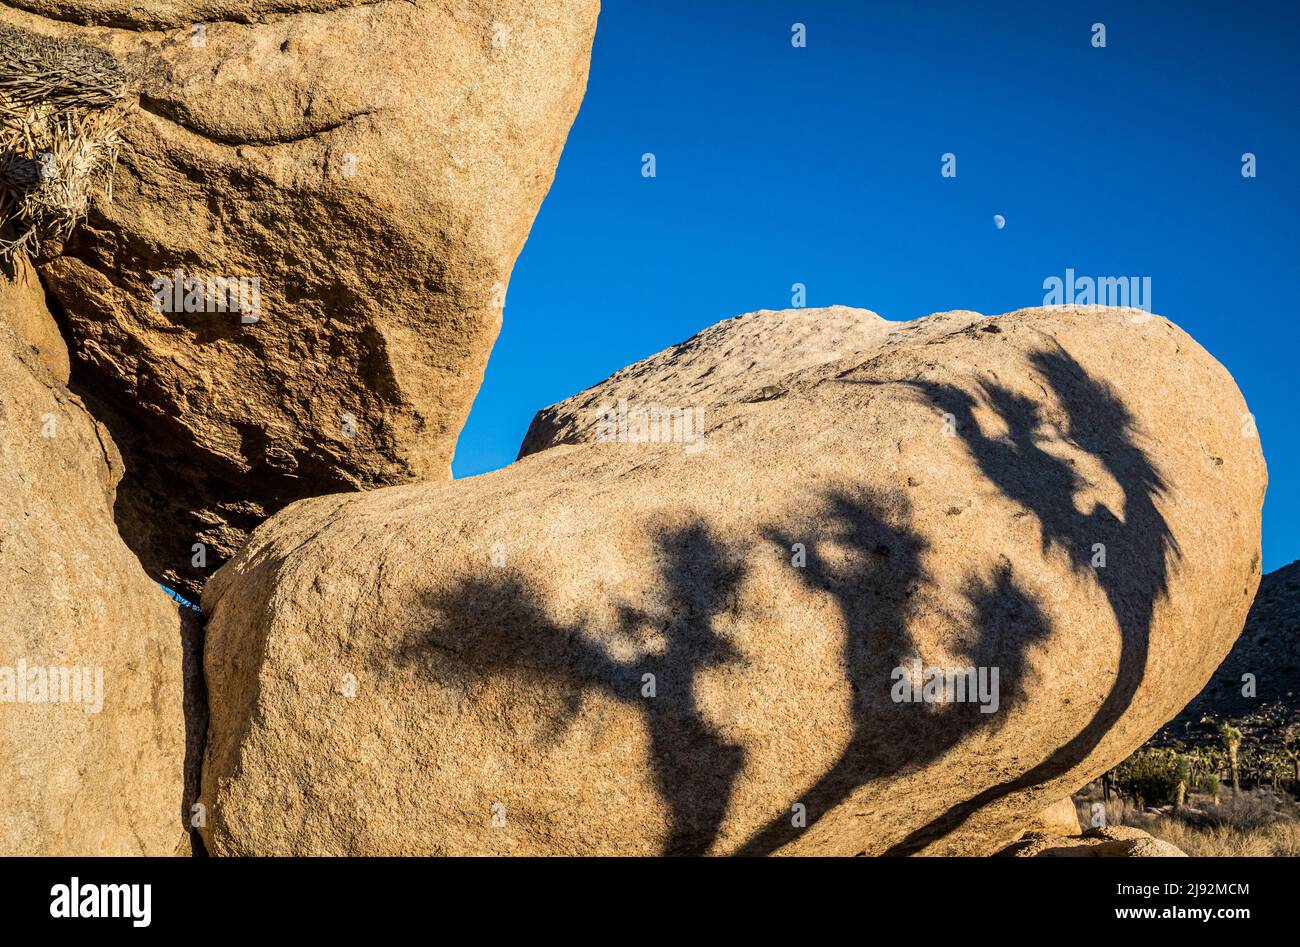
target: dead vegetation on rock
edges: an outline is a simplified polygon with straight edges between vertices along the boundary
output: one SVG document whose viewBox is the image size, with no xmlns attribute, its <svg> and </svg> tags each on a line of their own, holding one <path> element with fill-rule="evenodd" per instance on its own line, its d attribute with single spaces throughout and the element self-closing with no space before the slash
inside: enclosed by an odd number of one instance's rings
<svg viewBox="0 0 1300 947">
<path fill-rule="evenodd" d="M 119 134 L 131 107 L 125 98 L 126 74 L 109 54 L 77 41 L 46 37 L 0 23 L 0 260 L 11 260 L 17 252 L 35 256 L 47 242 L 63 242 L 86 216 L 92 192 L 100 186 L 111 196 L 112 169 L 123 142 Z"/>
</svg>

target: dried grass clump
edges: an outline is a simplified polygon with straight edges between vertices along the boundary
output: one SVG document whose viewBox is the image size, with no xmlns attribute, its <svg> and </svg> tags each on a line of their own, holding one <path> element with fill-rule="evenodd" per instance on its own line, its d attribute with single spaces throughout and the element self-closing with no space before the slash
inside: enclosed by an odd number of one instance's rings
<svg viewBox="0 0 1300 947">
<path fill-rule="evenodd" d="M 1132 826 L 1172 844 L 1191 856 L 1300 857 L 1300 813 L 1289 794 L 1266 787 L 1256 787 L 1242 792 L 1220 804 L 1213 803 L 1210 795 L 1200 791 L 1188 797 L 1188 805 L 1140 809 L 1115 797 L 1105 803 L 1107 824 Z M 1090 818 L 1093 800 L 1082 795 L 1075 800 L 1081 819 Z"/>
<path fill-rule="evenodd" d="M 1173 844 L 1190 856 L 1229 857 L 1295 857 L 1300 854 L 1300 823 L 1282 822 L 1248 828 L 1226 825 L 1194 825 L 1172 817 L 1160 817 L 1143 824 L 1142 828 L 1153 836 Z"/>
<path fill-rule="evenodd" d="M 114 59 L 103 51 L 72 40 L 54 39 L 0 24 L 0 261 L 10 260 L 17 253 L 37 254 L 45 241 L 65 241 L 87 212 L 92 192 L 101 185 L 111 198 L 111 174 L 122 143 L 120 132 L 130 108 L 125 96 L 126 76 Z"/>
</svg>

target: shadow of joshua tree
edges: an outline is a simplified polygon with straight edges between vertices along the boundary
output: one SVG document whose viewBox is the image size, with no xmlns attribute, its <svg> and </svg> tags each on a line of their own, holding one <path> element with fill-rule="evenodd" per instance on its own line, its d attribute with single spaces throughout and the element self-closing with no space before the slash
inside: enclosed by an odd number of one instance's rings
<svg viewBox="0 0 1300 947">
<path fill-rule="evenodd" d="M 1040 406 L 997 385 L 984 385 L 985 402 L 1002 417 L 1010 431 L 1004 439 L 985 436 L 974 421 L 972 396 L 952 386 L 913 382 L 935 406 L 958 417 L 957 430 L 978 467 L 1004 494 L 1033 513 L 1039 521 L 1043 547 L 1064 550 L 1076 572 L 1090 571 L 1106 595 L 1121 635 L 1117 675 L 1102 705 L 1074 738 L 1018 778 L 1000 783 L 955 806 L 890 849 L 886 854 L 909 854 L 954 831 L 980 809 L 1015 792 L 1060 777 L 1084 760 L 1129 707 L 1145 675 L 1152 618 L 1157 602 L 1167 594 L 1170 565 L 1180 556 L 1176 540 L 1154 501 L 1168 489 L 1161 476 L 1135 440 L 1135 420 L 1114 391 L 1092 377 L 1059 344 L 1031 355 L 1031 366 L 1042 375 L 1066 412 L 1065 438 L 1076 447 L 1096 457 L 1124 492 L 1121 516 L 1099 503 L 1087 514 L 1076 510 L 1073 496 L 1083 481 L 1069 464 L 1040 449 L 1033 436 L 1044 418 Z M 1108 564 L 1104 569 L 1091 567 L 1092 547 L 1096 542 L 1105 545 Z"/>
<path fill-rule="evenodd" d="M 447 619 L 409 642 L 401 657 L 439 680 L 507 672 L 524 674 L 558 688 L 560 711 L 554 726 L 561 727 L 575 716 L 585 693 L 592 690 L 637 708 L 644 715 L 650 736 L 655 781 L 671 813 L 670 833 L 663 855 L 704 854 L 713 846 L 743 762 L 743 750 L 715 733 L 699 712 L 695 690 L 698 673 L 735 659 L 735 652 L 713 629 L 713 621 L 733 606 L 735 592 L 744 576 L 744 566 L 729 557 L 704 525 L 696 524 L 664 533 L 658 541 L 663 564 L 664 610 L 654 615 L 629 607 L 620 608 L 620 631 L 629 640 L 644 638 L 644 630 L 653 626 L 667 642 L 662 651 L 625 661 L 615 660 L 580 627 L 555 623 L 534 593 L 513 573 L 475 577 L 457 588 L 445 600 L 433 603 Z M 643 697 L 644 675 L 653 675 L 655 695 Z"/>
<path fill-rule="evenodd" d="M 804 805 L 809 828 L 869 781 L 922 767 L 949 750 L 976 729 L 995 726 L 1004 716 L 983 713 L 975 701 L 920 705 L 893 701 L 891 694 L 895 668 L 908 668 L 919 653 L 909 630 L 913 622 L 913 603 L 926 577 L 921 563 L 926 541 L 907 524 L 911 517 L 904 503 L 896 502 L 891 508 L 877 496 L 853 497 L 832 495 L 821 520 L 830 525 L 822 541 L 850 550 L 845 566 L 826 565 L 835 558 L 812 549 L 801 578 L 812 588 L 825 590 L 835 599 L 845 631 L 844 662 L 852 696 L 852 732 L 840 758 L 810 787 L 793 800 Z M 1048 637 L 1050 628 L 1039 608 L 1015 580 L 1011 563 L 1004 559 L 990 579 L 971 578 L 965 590 L 974 622 L 962 656 L 962 667 L 1000 666 L 1002 711 L 1023 699 L 1027 647 Z M 787 808 L 737 850 L 738 855 L 764 855 L 777 851 L 807 829 L 794 826 Z M 769 531 L 768 536 L 785 549 L 796 539 Z"/>
<path fill-rule="evenodd" d="M 664 855 L 705 854 L 715 845 L 745 757 L 743 748 L 729 741 L 705 720 L 699 708 L 697 675 L 739 658 L 714 623 L 733 610 L 746 573 L 740 554 L 725 548 L 704 522 L 665 531 L 658 539 L 664 606 L 652 612 L 621 606 L 618 635 L 643 642 L 651 630 L 666 643 L 660 652 L 618 661 L 580 626 L 556 621 L 519 575 L 505 570 L 468 579 L 432 604 L 440 619 L 404 646 L 400 657 L 437 681 L 462 680 L 497 674 L 522 674 L 555 689 L 559 709 L 552 727 L 563 728 L 591 690 L 638 709 L 650 733 L 655 783 L 672 816 Z M 983 474 L 1040 524 L 1043 550 L 1064 550 L 1075 572 L 1095 575 L 1121 630 L 1119 669 L 1103 703 L 1076 736 L 1027 772 L 955 805 L 889 849 L 887 854 L 913 854 L 962 826 L 978 810 L 1021 789 L 1049 781 L 1081 763 L 1129 706 L 1145 673 L 1151 619 L 1157 602 L 1165 593 L 1176 544 L 1154 501 L 1167 487 L 1135 439 L 1134 419 L 1116 395 L 1058 346 L 1030 357 L 1064 414 L 1062 437 L 1098 460 L 1123 488 L 1123 507 L 1118 513 L 1098 502 L 1089 513 L 1076 510 L 1075 494 L 1086 485 L 1072 465 L 1038 445 L 1047 408 L 998 384 L 984 384 L 974 394 L 953 385 L 907 381 L 929 404 L 954 416 L 964 448 Z M 977 701 L 915 706 L 890 699 L 893 672 L 919 656 L 910 629 L 926 577 L 923 561 L 926 544 L 904 499 L 836 492 L 823 496 L 818 537 L 797 580 L 832 597 L 842 618 L 844 667 L 852 698 L 852 731 L 846 748 L 825 773 L 790 802 L 803 802 L 810 827 L 865 783 L 925 766 L 980 729 L 1000 726 L 1007 714 L 983 714 Z M 1005 557 L 987 575 L 971 575 L 964 590 L 972 626 L 954 648 L 968 666 L 1000 669 L 1000 709 L 1008 710 L 1027 697 L 1029 649 L 1052 634 L 1049 622 Z M 790 825 L 788 805 L 740 846 L 738 855 L 773 853 L 807 830 Z M 986 435 L 975 420 L 980 403 L 1006 423 L 1005 435 Z M 807 537 L 769 524 L 760 533 L 783 550 Z M 1098 570 L 1091 566 L 1093 543 L 1105 543 L 1110 565 Z M 646 674 L 654 675 L 657 697 L 641 696 Z"/>
</svg>

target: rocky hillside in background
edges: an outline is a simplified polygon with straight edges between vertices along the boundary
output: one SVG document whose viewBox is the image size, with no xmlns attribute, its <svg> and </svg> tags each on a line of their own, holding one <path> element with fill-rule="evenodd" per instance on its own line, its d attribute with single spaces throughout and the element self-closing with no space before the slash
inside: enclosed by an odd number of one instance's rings
<svg viewBox="0 0 1300 947">
<path fill-rule="evenodd" d="M 1264 576 L 1240 637 L 1207 685 L 1175 719 L 1164 725 L 1148 744 L 1152 746 L 1222 746 L 1217 726 L 1226 720 L 1243 731 L 1245 748 L 1265 747 L 1281 750 L 1288 740 L 1300 740 L 1300 560 Z M 1243 692 L 1249 679 L 1254 684 L 1253 696 Z"/>
</svg>

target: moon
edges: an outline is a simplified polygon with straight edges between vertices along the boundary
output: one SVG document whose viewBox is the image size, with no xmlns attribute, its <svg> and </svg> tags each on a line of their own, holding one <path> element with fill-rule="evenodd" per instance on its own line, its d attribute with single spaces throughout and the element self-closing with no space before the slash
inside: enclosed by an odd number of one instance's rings
<svg viewBox="0 0 1300 947">
<path fill-rule="evenodd" d="M 997 229 L 1003 229 L 1006 223 L 1005 218 L 1001 215 L 994 215 L 994 222 Z"/>
</svg>

